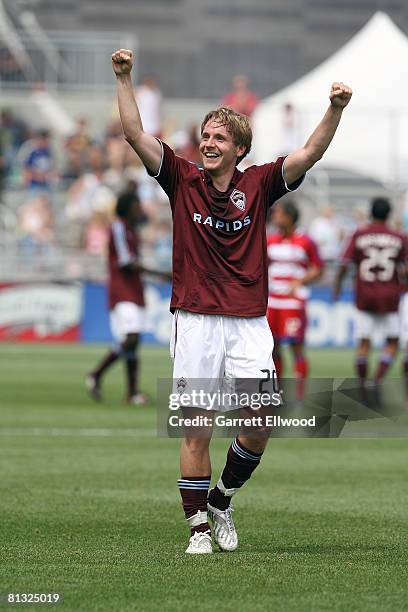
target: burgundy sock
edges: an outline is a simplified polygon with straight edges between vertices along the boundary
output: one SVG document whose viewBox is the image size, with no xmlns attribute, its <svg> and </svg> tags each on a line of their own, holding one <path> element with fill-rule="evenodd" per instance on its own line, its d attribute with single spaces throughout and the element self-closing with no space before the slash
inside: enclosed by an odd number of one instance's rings
<svg viewBox="0 0 408 612">
<path fill-rule="evenodd" d="M 382 353 L 378 364 L 377 369 L 375 376 L 375 381 L 378 382 L 384 377 L 389 368 L 393 361 L 394 357 L 395 356 L 388 354 L 390 353 Z"/>
<path fill-rule="evenodd" d="M 228 451 L 226 464 L 217 485 L 210 491 L 208 500 L 211 505 L 221 510 L 225 510 L 230 506 L 231 497 L 250 477 L 260 462 L 263 453 L 258 454 L 248 450 L 235 438 Z"/>
<path fill-rule="evenodd" d="M 137 393 L 137 386 L 138 364 L 138 359 L 134 353 L 131 352 L 126 354 L 126 373 L 128 392 L 128 396 L 129 398 L 133 396 Z"/>
<path fill-rule="evenodd" d="M 182 477 L 178 481 L 178 486 L 180 491 L 185 517 L 189 522 L 191 527 L 191 535 L 197 532 L 201 532 L 210 531 L 210 527 L 207 519 L 207 499 L 211 476 L 197 477 Z"/>
<path fill-rule="evenodd" d="M 355 361 L 355 367 L 357 374 L 357 375 L 361 382 L 364 382 L 367 376 L 368 362 L 367 357 L 363 356 L 357 356 L 356 360 Z"/>
<path fill-rule="evenodd" d="M 99 378 L 104 372 L 107 369 L 118 359 L 120 355 L 120 351 L 112 350 L 105 357 L 91 374 L 96 378 Z"/>
</svg>

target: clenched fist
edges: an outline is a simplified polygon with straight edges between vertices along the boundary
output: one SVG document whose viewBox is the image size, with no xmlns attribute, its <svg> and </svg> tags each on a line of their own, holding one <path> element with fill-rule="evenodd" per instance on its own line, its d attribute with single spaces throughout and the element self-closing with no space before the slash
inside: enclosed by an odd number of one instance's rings
<svg viewBox="0 0 408 612">
<path fill-rule="evenodd" d="M 131 50 L 122 49 L 115 51 L 112 55 L 112 66 L 114 71 L 116 75 L 121 75 L 130 74 L 133 64 L 133 54 Z"/>
<path fill-rule="evenodd" d="M 345 108 L 349 102 L 353 93 L 351 88 L 341 82 L 340 83 L 334 82 L 331 88 L 330 95 L 330 99 L 332 106 L 339 108 Z"/>
</svg>

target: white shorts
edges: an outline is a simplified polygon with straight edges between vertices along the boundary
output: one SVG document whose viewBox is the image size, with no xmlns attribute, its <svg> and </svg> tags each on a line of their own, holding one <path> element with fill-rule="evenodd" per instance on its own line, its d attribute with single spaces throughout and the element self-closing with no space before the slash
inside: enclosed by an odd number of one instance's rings
<svg viewBox="0 0 408 612">
<path fill-rule="evenodd" d="M 204 384 L 206 392 L 214 392 L 221 387 L 226 392 L 234 392 L 238 383 L 241 394 L 244 387 L 257 390 L 261 381 L 277 379 L 272 355 L 274 343 L 272 334 L 265 316 L 251 318 L 200 314 L 179 310 L 174 313 L 170 347 L 170 353 L 174 360 L 173 378 L 174 382 L 173 390 L 181 393 L 189 393 L 193 388 L 197 388 L 197 383 Z M 225 410 L 237 409 L 236 405 L 218 406 L 212 409 Z M 262 390 L 268 389 L 263 386 Z"/>
<path fill-rule="evenodd" d="M 117 342 L 123 342 L 128 334 L 136 334 L 142 332 L 144 327 L 145 313 L 145 309 L 132 302 L 119 302 L 110 312 L 110 326 L 112 335 Z"/>
<path fill-rule="evenodd" d="M 398 338 L 399 334 L 399 322 L 398 313 L 395 312 L 383 314 L 375 314 L 364 311 L 358 310 L 357 313 L 355 334 L 357 340 L 381 336 L 383 340 L 389 338 Z"/>
<path fill-rule="evenodd" d="M 399 309 L 400 333 L 400 342 L 402 348 L 406 348 L 408 344 L 408 293 L 405 293 L 401 299 Z"/>
</svg>

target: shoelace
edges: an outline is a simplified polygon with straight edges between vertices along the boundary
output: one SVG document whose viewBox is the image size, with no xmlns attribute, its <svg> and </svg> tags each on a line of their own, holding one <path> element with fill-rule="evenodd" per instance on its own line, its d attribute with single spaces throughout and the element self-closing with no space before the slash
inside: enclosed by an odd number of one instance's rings
<svg viewBox="0 0 408 612">
<path fill-rule="evenodd" d="M 229 532 L 232 533 L 236 530 L 235 529 L 231 515 L 234 510 L 232 506 L 230 506 L 225 512 L 225 519 Z"/>
<path fill-rule="evenodd" d="M 210 535 L 210 532 L 208 531 L 204 532 L 195 532 L 192 537 L 193 542 L 197 541 L 198 540 L 204 535 Z"/>
</svg>

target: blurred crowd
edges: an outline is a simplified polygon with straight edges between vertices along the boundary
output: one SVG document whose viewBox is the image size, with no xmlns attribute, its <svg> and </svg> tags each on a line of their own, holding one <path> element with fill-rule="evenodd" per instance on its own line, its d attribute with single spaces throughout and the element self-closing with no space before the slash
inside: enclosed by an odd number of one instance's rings
<svg viewBox="0 0 408 612">
<path fill-rule="evenodd" d="M 103 133 L 92 133 L 89 118 L 85 115 L 76 118 L 74 130 L 62 140 L 47 128 L 35 129 L 8 107 L 0 110 L 0 220 L 2 192 L 17 190 L 24 195 L 16 212 L 18 245 L 21 254 L 29 258 L 37 254 L 47 255 L 57 246 L 73 248 L 98 257 L 106 253 L 109 228 L 118 194 L 124 190 L 134 189 L 139 195 L 145 220 L 140 230 L 144 255 L 161 270 L 169 270 L 171 260 L 171 218 L 166 196 L 154 179 L 148 176 L 140 161 L 123 137 L 116 104 Z M 192 124 L 183 130 L 164 134 L 162 118 L 162 94 L 153 76 L 145 76 L 135 91 L 145 130 L 158 137 L 164 137 L 179 155 L 195 163 L 199 163 L 199 124 Z M 314 219 L 309 227 L 305 227 L 317 243 L 325 260 L 335 260 L 344 240 L 364 218 L 339 218 L 331 207 L 325 207 Z M 245 75 L 236 75 L 233 80 L 231 89 L 219 102 L 251 117 L 259 102 Z M 282 126 L 288 151 L 296 147 L 295 110 L 288 102 L 282 109 Z"/>
<path fill-rule="evenodd" d="M 142 239 L 146 252 L 164 269 L 169 269 L 171 258 L 171 232 L 170 213 L 166 198 L 156 181 L 148 176 L 138 158 L 124 139 L 119 118 L 112 115 L 103 134 L 92 134 L 88 118 L 84 116 L 76 118 L 74 131 L 63 140 L 46 128 L 34 129 L 11 109 L 3 108 L 0 112 L 0 217 L 6 206 L 13 208 L 17 222 L 16 234 L 20 253 L 28 257 L 38 254 L 47 255 L 56 246 L 68 247 L 81 250 L 91 255 L 102 256 L 106 253 L 109 229 L 117 197 L 122 191 L 132 189 L 137 191 L 143 208 L 145 220 L 141 228 Z M 145 103 L 151 108 L 151 100 Z M 159 123 L 156 135 L 160 135 Z"/>
</svg>

